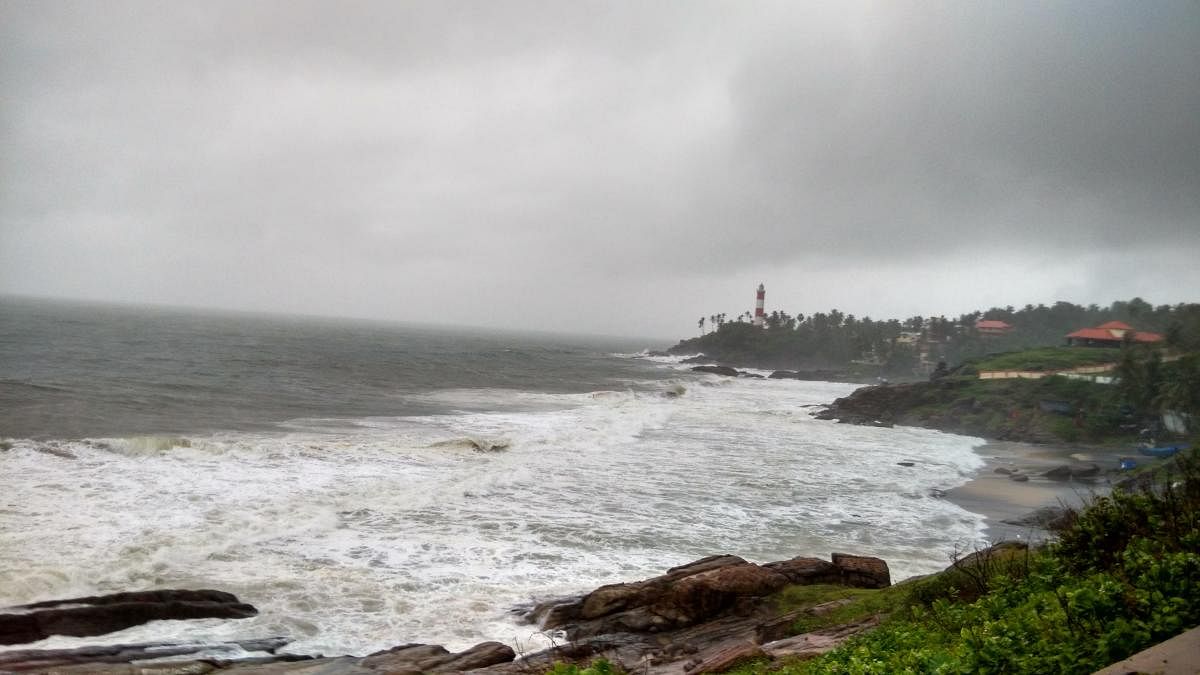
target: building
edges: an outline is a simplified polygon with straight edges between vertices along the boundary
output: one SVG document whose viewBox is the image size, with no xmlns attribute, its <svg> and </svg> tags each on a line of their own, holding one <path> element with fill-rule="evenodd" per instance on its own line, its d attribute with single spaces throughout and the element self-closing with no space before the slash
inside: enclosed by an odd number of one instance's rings
<svg viewBox="0 0 1200 675">
<path fill-rule="evenodd" d="M 982 319 L 976 321 L 975 328 L 981 337 L 997 337 L 1007 335 L 1013 331 L 1013 326 L 1001 320 L 990 320 Z"/>
<path fill-rule="evenodd" d="M 1094 328 L 1085 328 L 1072 332 L 1066 336 L 1067 344 L 1071 346 L 1104 347 L 1120 347 L 1127 337 L 1136 343 L 1147 344 L 1161 343 L 1165 338 L 1160 334 L 1136 330 L 1127 324 L 1119 321 L 1110 321 Z"/>
<path fill-rule="evenodd" d="M 756 296 L 756 303 L 754 316 L 752 321 L 753 325 L 761 328 L 764 327 L 765 317 L 765 312 L 764 308 L 765 300 L 765 287 L 761 282 L 757 289 Z"/>
</svg>

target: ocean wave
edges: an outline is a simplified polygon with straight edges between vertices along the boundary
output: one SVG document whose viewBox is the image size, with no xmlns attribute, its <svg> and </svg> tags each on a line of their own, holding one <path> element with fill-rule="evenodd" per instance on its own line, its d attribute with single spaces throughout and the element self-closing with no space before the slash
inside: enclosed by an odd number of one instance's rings
<svg viewBox="0 0 1200 675">
<path fill-rule="evenodd" d="M 939 569 L 952 548 L 980 537 L 982 519 L 930 494 L 963 483 L 981 464 L 971 439 L 919 429 L 858 427 L 814 421 L 803 406 L 826 402 L 854 388 L 830 383 L 725 379 L 714 386 L 690 386 L 705 380 L 682 378 L 647 391 L 621 390 L 563 394 L 464 389 L 428 393 L 442 403 L 460 403 L 464 411 L 437 415 L 296 420 L 286 430 L 45 442 L 17 441 L 0 456 L 0 484 L 6 527 L 0 534 L 0 605 L 145 587 L 217 587 L 259 606 L 260 616 L 237 622 L 178 622 L 132 629 L 99 640 L 200 639 L 227 640 L 262 634 L 291 634 L 295 652 L 364 653 L 406 641 L 437 642 L 456 648 L 493 638 L 512 644 L 529 636 L 505 610 L 532 597 L 579 592 L 601 584 L 640 578 L 714 552 L 731 551 L 757 561 L 843 550 L 887 558 L 896 578 Z M 686 395 L 668 399 L 662 389 L 686 384 Z M 75 460 L 45 454 L 48 447 L 70 452 Z M 899 457 L 919 464 L 920 471 L 895 466 Z M 503 445 L 504 452 L 477 452 Z"/>
</svg>

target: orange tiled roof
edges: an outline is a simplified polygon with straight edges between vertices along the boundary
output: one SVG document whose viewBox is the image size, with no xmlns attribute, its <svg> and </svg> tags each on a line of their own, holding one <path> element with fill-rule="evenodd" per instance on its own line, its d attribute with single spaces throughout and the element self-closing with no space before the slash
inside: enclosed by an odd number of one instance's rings
<svg viewBox="0 0 1200 675">
<path fill-rule="evenodd" d="M 1086 339 L 1104 341 L 1119 342 L 1123 340 L 1123 333 L 1127 331 L 1132 333 L 1133 340 L 1145 343 L 1159 342 L 1164 339 L 1162 335 L 1156 333 L 1136 331 L 1121 322 L 1110 322 L 1099 327 L 1080 329 L 1065 336 L 1069 338 Z M 1118 323 L 1121 327 L 1109 325 Z"/>
</svg>

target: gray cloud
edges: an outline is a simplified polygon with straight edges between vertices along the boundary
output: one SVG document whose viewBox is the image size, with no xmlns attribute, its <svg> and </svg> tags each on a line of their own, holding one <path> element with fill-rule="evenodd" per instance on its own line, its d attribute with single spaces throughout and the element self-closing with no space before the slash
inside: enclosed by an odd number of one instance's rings
<svg viewBox="0 0 1200 675">
<path fill-rule="evenodd" d="M 1200 279 L 1200 18 L 1196 3 L 851 3 L 834 6 L 790 3 L 412 3 L 224 2 L 199 5 L 8 1 L 0 14 L 0 291 L 354 315 L 428 321 L 671 335 L 687 330 L 693 314 L 742 310 L 759 279 L 787 311 L 811 311 L 837 304 L 858 315 L 964 311 L 991 302 L 1107 301 L 1139 292 L 1157 302 L 1195 301 Z"/>
</svg>

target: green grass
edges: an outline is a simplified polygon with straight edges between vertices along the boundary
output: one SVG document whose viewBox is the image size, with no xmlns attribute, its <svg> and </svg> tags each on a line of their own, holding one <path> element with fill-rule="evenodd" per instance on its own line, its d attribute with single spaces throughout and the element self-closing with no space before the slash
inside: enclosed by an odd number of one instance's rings
<svg viewBox="0 0 1200 675">
<path fill-rule="evenodd" d="M 818 615 L 803 615 L 793 625 L 793 631 L 797 634 L 856 621 L 878 613 L 890 613 L 903 605 L 905 593 L 897 592 L 897 585 L 883 590 L 853 588 L 836 585 L 789 586 L 777 595 L 777 607 L 784 612 L 807 609 L 832 601 L 849 599 L 854 601 Z"/>
<path fill-rule="evenodd" d="M 1047 371 L 1067 369 L 1076 367 L 1118 362 L 1121 350 L 1112 348 L 1066 347 L 1048 347 L 981 357 L 970 364 L 979 371 L 999 370 L 1016 371 Z"/>
</svg>

